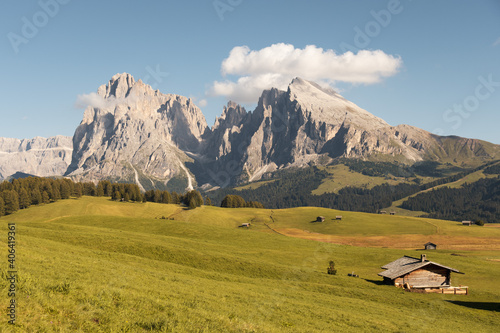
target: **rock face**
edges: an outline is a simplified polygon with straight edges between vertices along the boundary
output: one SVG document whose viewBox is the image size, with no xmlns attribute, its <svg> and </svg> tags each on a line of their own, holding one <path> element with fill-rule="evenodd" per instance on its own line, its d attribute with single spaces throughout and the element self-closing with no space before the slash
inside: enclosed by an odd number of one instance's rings
<svg viewBox="0 0 500 333">
<path fill-rule="evenodd" d="M 238 106 L 232 103 L 225 108 L 222 117 L 218 118 L 212 130 L 208 150 L 212 162 L 207 172 L 208 177 L 203 181 L 223 186 L 236 182 L 259 180 L 264 173 L 287 167 L 303 167 L 310 163 L 325 163 L 336 157 L 391 160 L 395 160 L 409 164 L 425 160 L 433 160 L 457 162 L 457 158 L 490 159 L 500 154 L 499 146 L 480 141 L 455 137 L 439 137 L 421 129 L 406 125 L 391 126 L 381 119 L 358 107 L 329 88 L 324 88 L 312 82 L 296 78 L 291 83 L 286 92 L 275 89 L 264 91 L 254 112 L 248 113 Z"/>
<path fill-rule="evenodd" d="M 189 99 L 182 96 L 162 93 L 125 73 L 114 75 L 107 84 L 99 87 L 96 94 L 90 95 L 91 105 L 86 108 L 83 118 L 72 139 L 62 136 L 24 140 L 0 138 L 0 180 L 18 172 L 41 176 L 66 175 L 78 181 L 96 181 L 104 179 L 137 183 L 142 189 L 154 188 L 184 191 L 195 186 L 224 186 L 260 179 L 265 173 L 288 167 L 302 167 L 312 164 L 325 164 L 338 157 L 404 162 L 408 164 L 428 160 L 444 163 L 471 165 L 500 157 L 500 146 L 483 141 L 456 137 L 441 137 L 408 125 L 392 126 L 347 100 L 333 90 L 299 78 L 293 80 L 286 91 L 271 89 L 263 92 L 254 111 L 250 112 L 230 101 L 212 128 L 208 128 L 204 117 L 199 108 Z"/>
<path fill-rule="evenodd" d="M 61 136 L 47 138 L 37 137 L 30 139 L 0 138 L 0 179 L 5 179 L 18 172 L 39 176 L 58 176 L 63 175 L 71 161 L 72 149 L 72 141 L 71 137 Z"/>
<path fill-rule="evenodd" d="M 73 157 L 65 175 L 81 180 L 107 180 L 137 182 L 143 188 L 166 188 L 182 191 L 195 185 L 226 186 L 240 182 L 259 180 L 266 172 L 294 166 L 301 167 L 311 164 L 325 164 L 337 157 L 392 160 L 410 164 L 425 160 L 458 163 L 462 160 L 488 160 L 500 155 L 499 146 L 476 140 L 453 137 L 441 137 L 408 125 L 392 126 L 347 100 L 333 90 L 299 78 L 293 80 L 286 91 L 272 89 L 264 91 L 255 110 L 250 112 L 230 101 L 212 128 L 208 128 L 203 115 L 190 99 L 177 95 L 163 94 L 140 81 L 136 81 L 128 74 L 116 74 L 107 85 L 100 86 L 95 96 L 95 105 L 86 108 L 82 122 L 76 130 L 73 140 Z"/>
<path fill-rule="evenodd" d="M 65 174 L 76 179 L 91 180 L 109 179 L 119 181 L 137 182 L 141 187 L 164 187 L 167 182 L 173 178 L 184 179 L 186 188 L 193 188 L 194 178 L 183 163 L 193 161 L 185 152 L 195 151 L 199 148 L 203 135 L 208 129 L 205 119 L 199 108 L 194 105 L 190 99 L 177 95 L 163 94 L 140 81 L 136 81 L 128 74 L 117 74 L 105 85 L 98 88 L 97 97 L 99 106 L 88 106 L 84 113 L 83 120 L 76 130 L 73 139 L 73 155 L 71 164 Z"/>
</svg>

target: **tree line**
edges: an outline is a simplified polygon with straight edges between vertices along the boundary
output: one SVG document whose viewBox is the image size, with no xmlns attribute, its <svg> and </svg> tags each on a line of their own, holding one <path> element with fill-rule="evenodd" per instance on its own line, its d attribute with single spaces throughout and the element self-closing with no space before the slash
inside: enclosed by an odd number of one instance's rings
<svg viewBox="0 0 500 333">
<path fill-rule="evenodd" d="M 21 179 L 15 179 L 11 182 L 7 181 L 0 182 L 0 216 L 11 214 L 21 209 L 25 209 L 33 205 L 47 204 L 53 202 L 63 199 L 68 199 L 72 196 L 79 197 L 86 195 L 89 190 L 89 184 L 85 183 L 76 183 L 68 179 L 56 179 L 32 177 Z M 92 187 L 96 187 L 92 182 Z"/>
<path fill-rule="evenodd" d="M 337 193 L 326 193 L 319 195 L 313 195 L 312 191 L 316 189 L 325 178 L 329 177 L 329 173 L 325 170 L 320 169 L 315 166 L 299 169 L 292 168 L 276 172 L 271 182 L 264 184 L 257 188 L 240 190 L 226 188 L 215 191 L 209 193 L 213 202 L 222 202 L 227 195 L 237 195 L 248 201 L 258 201 L 264 203 L 267 208 L 278 209 L 305 206 L 316 206 L 342 210 L 375 213 L 384 208 L 391 206 L 393 202 L 427 189 L 440 185 L 456 181 L 472 173 L 499 161 L 494 161 L 473 169 L 461 169 L 462 171 L 450 176 L 439 178 L 431 182 L 423 184 L 417 181 L 413 183 L 401 183 L 396 185 L 382 184 L 369 189 L 350 187 L 343 188 Z M 410 169 L 394 164 L 389 169 L 400 175 L 437 173 L 438 165 L 434 161 L 420 164 Z M 353 170 L 361 171 L 363 166 L 368 166 L 367 174 L 382 175 L 383 170 L 391 163 L 381 162 L 370 162 L 353 160 L 348 163 L 349 168 L 353 167 Z M 460 169 L 451 168 L 456 171 Z"/>
<path fill-rule="evenodd" d="M 407 200 L 402 204 L 402 208 L 410 210 L 423 211 L 428 213 L 427 217 L 434 218 L 459 221 L 466 220 L 474 221 L 481 220 L 492 223 L 500 223 L 500 175 L 496 178 L 491 178 L 481 179 L 473 183 L 465 184 L 459 188 L 444 187 L 428 192 L 420 194 Z"/>
<path fill-rule="evenodd" d="M 226 195 L 222 201 L 221 203 L 221 207 L 226 208 L 264 208 L 263 204 L 257 201 L 252 201 L 246 202 L 241 196 L 237 195 Z"/>
<path fill-rule="evenodd" d="M 147 201 L 159 203 L 178 204 L 183 204 L 192 209 L 199 207 L 204 204 L 211 205 L 211 200 L 207 198 L 203 200 L 201 193 L 195 190 L 189 191 L 183 194 L 173 192 L 154 190 L 142 193 L 137 184 L 121 183 L 112 183 L 106 180 L 99 181 L 96 185 L 92 182 L 75 182 L 70 179 L 59 179 L 35 177 L 29 177 L 10 181 L 4 181 L 0 183 L 0 216 L 9 215 L 21 209 L 25 209 L 31 206 L 47 204 L 72 197 L 78 198 L 83 195 L 100 197 L 105 196 L 117 201 L 134 202 L 145 202 Z"/>
<path fill-rule="evenodd" d="M 319 195 L 313 195 L 312 191 L 317 188 L 325 178 L 329 176 L 328 172 L 314 167 L 286 170 L 279 172 L 279 178 L 254 189 L 237 190 L 231 189 L 222 189 L 210 193 L 213 202 L 221 202 L 227 195 L 236 195 L 247 201 L 256 201 L 264 203 L 266 207 L 278 209 L 305 206 L 316 206 L 344 210 L 370 212 L 376 212 L 382 208 L 390 206 L 394 200 L 398 200 L 419 191 L 420 186 L 416 184 L 401 184 L 393 186 L 387 184 L 376 186 L 372 189 L 366 189 L 350 187 L 343 188 L 337 193 L 326 193 Z"/>
</svg>

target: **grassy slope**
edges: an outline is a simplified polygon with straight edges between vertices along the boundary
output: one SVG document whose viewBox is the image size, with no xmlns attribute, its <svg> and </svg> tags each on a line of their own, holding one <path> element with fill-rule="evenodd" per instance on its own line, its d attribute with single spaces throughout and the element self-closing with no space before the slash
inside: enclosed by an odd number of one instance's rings
<svg viewBox="0 0 500 333">
<path fill-rule="evenodd" d="M 399 200 L 392 203 L 391 207 L 386 208 L 386 210 L 395 212 L 401 215 L 410 216 L 421 216 L 429 214 L 421 211 L 411 211 L 401 208 L 400 207 L 402 203 L 410 198 L 426 192 L 441 188 L 443 187 L 458 188 L 467 183 L 472 183 L 484 178 L 496 178 L 497 175 L 488 174 L 484 174 L 482 170 L 479 170 L 464 177 L 454 182 L 444 184 L 436 186 L 432 188 L 416 193 L 412 195 Z"/>
<path fill-rule="evenodd" d="M 360 238 L 394 234 L 402 240 L 411 232 L 424 234 L 430 237 L 438 230 L 445 235 L 467 237 L 471 240 L 489 235 L 498 239 L 497 230 L 476 228 L 458 229 L 442 220 L 436 227 L 417 219 L 344 212 L 342 223 L 329 221 L 338 212 L 324 209 L 306 208 L 283 210 L 229 209 L 202 207 L 188 212 L 175 205 L 116 203 L 103 198 L 85 197 L 79 200 L 67 200 L 44 206 L 34 207 L 0 219 L 4 231 L 8 221 L 17 223 L 18 303 L 18 332 L 120 332 L 155 331 L 188 332 L 267 332 L 382 331 L 386 332 L 419 331 L 448 332 L 450 327 L 463 332 L 492 332 L 499 326 L 498 309 L 499 293 L 494 279 L 500 274 L 500 263 L 490 259 L 500 259 L 498 251 L 457 252 L 463 256 L 450 256 L 451 251 L 443 250 L 427 253 L 430 259 L 464 271 L 467 275 L 456 275 L 451 279 L 455 285 L 462 284 L 471 286 L 471 296 L 411 294 L 390 286 L 379 285 L 380 266 L 405 254 L 417 256 L 419 252 L 408 250 L 340 245 L 286 237 L 269 231 L 265 224 L 279 230 L 309 228 L 314 232 L 329 233 L 336 237 L 356 235 Z M 328 261 L 334 259 L 339 275 L 331 276 L 325 274 Z M 8 300 L 5 280 L 2 280 L 2 307 Z M 328 218 L 324 224 L 309 223 L 319 214 Z M 240 223 L 249 221 L 254 225 L 251 229 L 236 228 Z M 350 278 L 345 275 L 353 270 L 362 278 Z M 6 330 L 6 319 L 0 322 L 0 330 Z M 1 237 L 0 246 L 6 249 L 5 237 Z M 172 217 L 176 220 L 154 219 L 160 216 Z M 7 260 L 1 266 L 4 273 Z"/>
<path fill-rule="evenodd" d="M 342 165 L 336 165 L 325 169 L 332 175 L 330 177 L 326 178 L 316 190 L 312 191 L 312 194 L 316 195 L 320 195 L 324 193 L 338 193 L 339 190 L 347 186 L 364 188 L 369 189 L 373 188 L 375 186 L 387 183 L 393 185 L 404 182 L 404 180 L 387 179 L 383 177 L 370 177 L 357 172 L 350 171 L 348 166 Z"/>
<path fill-rule="evenodd" d="M 249 183 L 248 184 L 236 187 L 234 189 L 239 191 L 243 190 L 252 189 L 256 189 L 266 184 L 268 184 L 273 182 L 276 180 L 266 180 L 262 181 L 258 181 Z"/>
</svg>

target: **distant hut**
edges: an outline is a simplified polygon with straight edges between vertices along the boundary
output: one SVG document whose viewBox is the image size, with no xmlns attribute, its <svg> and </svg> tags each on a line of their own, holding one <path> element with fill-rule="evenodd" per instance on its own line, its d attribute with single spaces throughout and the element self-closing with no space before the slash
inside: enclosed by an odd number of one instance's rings
<svg viewBox="0 0 500 333">
<path fill-rule="evenodd" d="M 238 227 L 244 227 L 249 228 L 250 227 L 250 223 L 243 223 Z"/>
<path fill-rule="evenodd" d="M 379 211 L 379 214 L 387 214 L 387 212 L 385 211 Z"/>
<path fill-rule="evenodd" d="M 325 221 L 325 217 L 323 216 L 319 216 L 316 218 L 316 222 L 324 222 Z"/>
<path fill-rule="evenodd" d="M 342 216 L 336 216 L 336 220 L 342 220 Z"/>
<path fill-rule="evenodd" d="M 391 214 L 389 215 L 395 215 L 395 212 L 393 211 L 389 213 Z"/>
<path fill-rule="evenodd" d="M 437 249 L 437 245 L 431 242 L 429 242 L 424 245 L 424 246 L 426 250 L 435 250 Z"/>
<path fill-rule="evenodd" d="M 471 226 L 473 224 L 472 221 L 462 221 L 462 225 L 469 226 Z"/>
</svg>

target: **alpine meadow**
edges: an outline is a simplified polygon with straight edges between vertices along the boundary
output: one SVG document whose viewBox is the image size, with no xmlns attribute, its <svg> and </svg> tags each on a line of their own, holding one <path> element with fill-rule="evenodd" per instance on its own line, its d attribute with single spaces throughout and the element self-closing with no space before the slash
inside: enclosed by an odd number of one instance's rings
<svg viewBox="0 0 500 333">
<path fill-rule="evenodd" d="M 204 206 L 191 210 L 171 204 L 117 202 L 104 197 L 82 197 L 29 208 L 2 219 L 2 224 L 15 223 L 17 231 L 18 273 L 18 321 L 12 330 L 19 332 L 139 332 L 143 331 L 186 332 L 223 331 L 227 332 L 346 331 L 427 331 L 448 332 L 450 325 L 464 332 L 492 332 L 499 326 L 498 301 L 500 294 L 494 277 L 500 273 L 500 229 L 495 227 L 466 227 L 447 221 L 337 211 L 310 207 L 278 210 L 246 208 L 223 208 Z M 471 290 L 469 296 L 412 293 L 384 284 L 377 275 L 381 265 L 403 255 L 417 256 L 425 251 L 430 259 L 461 269 L 465 274 L 452 276 L 453 285 L 467 285 Z M 426 240 L 433 240 L 441 246 L 438 251 L 418 250 Z M 335 261 L 336 275 L 326 274 L 329 260 Z M 321 223 L 311 223 L 317 214 L 323 214 L 328 221 Z M 2 291 L 5 295 L 9 284 L 2 278 Z M 337 214 L 343 214 L 342 222 L 331 221 Z M 246 221 L 252 224 L 250 228 L 237 228 Z M 11 329 L 5 321 L 2 330 Z M 347 276 L 354 271 L 359 278 Z"/>
</svg>

